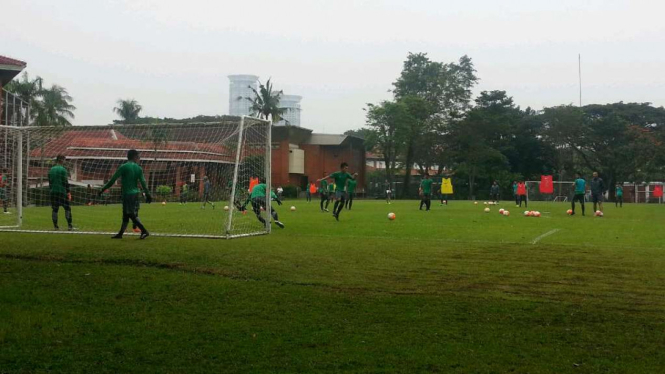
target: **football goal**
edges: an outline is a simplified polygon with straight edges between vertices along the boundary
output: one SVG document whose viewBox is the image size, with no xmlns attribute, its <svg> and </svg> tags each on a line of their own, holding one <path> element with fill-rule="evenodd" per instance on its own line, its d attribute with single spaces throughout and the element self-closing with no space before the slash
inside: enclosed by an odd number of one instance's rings
<svg viewBox="0 0 665 374">
<path fill-rule="evenodd" d="M 166 236 L 181 236 L 230 238 L 270 233 L 270 219 L 263 225 L 249 207 L 248 211 L 239 210 L 250 195 L 250 187 L 262 180 L 270 187 L 271 157 L 271 122 L 249 117 L 224 116 L 219 122 L 193 123 L 52 127 L 0 126 L 0 158 L 0 196 L 3 212 L 0 216 L 0 231 L 14 231 L 89 234 L 110 234 L 119 231 L 122 215 L 122 192 L 120 179 L 104 191 L 101 187 L 110 180 L 119 166 L 126 162 L 128 149 L 138 150 L 146 184 L 143 195 L 150 194 L 154 201 L 147 205 L 144 197 L 139 200 L 138 215 L 151 234 Z M 66 191 L 59 187 L 61 182 L 52 182 L 49 177 L 59 155 L 65 157 L 63 165 L 67 173 Z M 69 232 L 65 210 L 70 211 L 74 229 Z M 270 204 L 262 215 L 270 217 Z M 55 229 L 54 217 L 58 220 L 59 231 Z M 131 224 L 125 234 L 132 234 Z"/>
</svg>

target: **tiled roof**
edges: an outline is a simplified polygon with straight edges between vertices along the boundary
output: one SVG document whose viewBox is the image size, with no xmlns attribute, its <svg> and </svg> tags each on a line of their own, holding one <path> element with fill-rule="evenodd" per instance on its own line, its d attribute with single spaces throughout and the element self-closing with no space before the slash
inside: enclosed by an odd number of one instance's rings
<svg viewBox="0 0 665 374">
<path fill-rule="evenodd" d="M 127 150 L 132 149 L 139 150 L 143 159 L 171 160 L 197 162 L 234 163 L 232 153 L 223 145 L 208 143 L 170 141 L 165 144 L 159 144 L 155 147 L 153 142 L 129 138 L 112 129 L 99 131 L 92 131 L 72 130 L 66 131 L 58 137 L 46 143 L 44 147 L 44 157 L 53 158 L 61 154 L 68 158 L 81 159 L 125 159 Z M 42 157 L 42 147 L 32 150 L 30 154 L 33 159 Z"/>
<path fill-rule="evenodd" d="M 27 64 L 25 62 L 0 55 L 0 65 L 11 65 L 24 68 Z"/>
</svg>

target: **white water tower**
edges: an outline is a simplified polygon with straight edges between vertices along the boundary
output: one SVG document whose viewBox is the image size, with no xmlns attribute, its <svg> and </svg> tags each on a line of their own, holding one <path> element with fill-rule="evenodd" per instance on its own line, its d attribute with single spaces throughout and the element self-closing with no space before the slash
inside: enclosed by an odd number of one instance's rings
<svg viewBox="0 0 665 374">
<path fill-rule="evenodd" d="M 286 110 L 283 114 L 283 118 L 287 121 L 290 126 L 301 127 L 300 117 L 301 109 L 301 104 L 302 96 L 294 95 L 282 95 L 279 105 L 280 108 L 286 108 Z M 283 120 L 275 124 L 281 126 L 286 125 L 286 122 Z"/>
<path fill-rule="evenodd" d="M 250 101 L 246 98 L 253 98 L 255 95 L 252 89 L 257 90 L 258 88 L 258 76 L 252 75 L 229 75 L 228 77 L 230 81 L 229 92 L 229 115 L 236 116 L 251 115 L 250 109 L 251 105 Z"/>
</svg>

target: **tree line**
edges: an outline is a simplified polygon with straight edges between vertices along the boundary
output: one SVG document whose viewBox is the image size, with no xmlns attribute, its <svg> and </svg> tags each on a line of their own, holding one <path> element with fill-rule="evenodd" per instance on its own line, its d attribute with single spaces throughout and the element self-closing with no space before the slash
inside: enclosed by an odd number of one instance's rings
<svg viewBox="0 0 665 374">
<path fill-rule="evenodd" d="M 433 61 L 424 53 L 409 53 L 399 76 L 393 84 L 393 99 L 366 106 L 366 126 L 346 133 L 364 137 L 368 150 L 380 155 L 385 163 L 385 177 L 390 181 L 402 179 L 404 197 L 409 196 L 412 169 L 416 168 L 419 174 L 454 176 L 457 183 L 463 183 L 471 198 L 478 188 L 488 188 L 492 180 L 498 180 L 506 189 L 513 180 L 539 180 L 541 175 L 553 175 L 555 180 L 571 180 L 576 171 L 588 176 L 592 171 L 598 171 L 608 184 L 627 181 L 652 181 L 665 179 L 665 109 L 646 103 L 631 103 L 595 104 L 583 106 L 563 105 L 536 110 L 529 108 L 521 109 L 504 90 L 484 91 L 472 100 L 472 90 L 479 80 L 471 58 L 463 55 L 457 62 L 447 63 Z"/>
</svg>

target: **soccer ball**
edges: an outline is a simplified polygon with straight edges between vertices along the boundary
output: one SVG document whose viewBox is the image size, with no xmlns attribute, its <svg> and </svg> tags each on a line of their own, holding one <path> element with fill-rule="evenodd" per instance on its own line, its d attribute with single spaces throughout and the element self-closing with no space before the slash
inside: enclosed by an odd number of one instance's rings
<svg viewBox="0 0 665 374">
<path fill-rule="evenodd" d="M 224 206 L 223 210 L 224 209 L 226 211 L 230 210 L 229 209 L 229 206 Z"/>
<path fill-rule="evenodd" d="M 603 212 L 602 212 L 598 210 L 598 211 L 595 212 L 595 216 L 598 217 L 603 217 Z"/>
<path fill-rule="evenodd" d="M 295 206 L 291 206 L 290 209 L 291 211 L 295 211 L 296 209 L 296 207 Z"/>
<path fill-rule="evenodd" d="M 569 215 L 572 215 L 573 213 L 572 209 L 568 209 L 566 213 Z"/>
<path fill-rule="evenodd" d="M 530 212 L 528 211 L 524 211 L 524 216 L 528 217 L 529 215 L 530 217 Z"/>
<path fill-rule="evenodd" d="M 475 200 L 474 205 L 478 205 L 478 202 L 476 201 Z"/>
<path fill-rule="evenodd" d="M 533 212 L 533 216 L 536 217 L 540 217 L 541 215 L 542 214 L 538 211 L 534 211 L 536 212 Z"/>
<path fill-rule="evenodd" d="M 389 213 L 387 217 L 388 217 L 389 220 L 395 220 L 396 216 L 395 213 L 391 213 L 393 212 Z"/>
<path fill-rule="evenodd" d="M 485 213 L 489 213 L 490 212 L 490 208 L 485 208 L 484 211 Z"/>
<path fill-rule="evenodd" d="M 500 210 L 499 208 L 499 213 L 502 214 L 504 214 L 505 211 L 502 207 Z"/>
<path fill-rule="evenodd" d="M 505 212 L 501 213 L 505 216 L 509 216 L 510 214 L 510 212 L 506 210 L 503 211 Z"/>
<path fill-rule="evenodd" d="M 484 202 L 484 205 L 488 205 L 488 202 Z"/>
<path fill-rule="evenodd" d="M 165 200 L 164 202 L 163 200 L 162 205 L 165 206 L 166 204 Z"/>
</svg>

